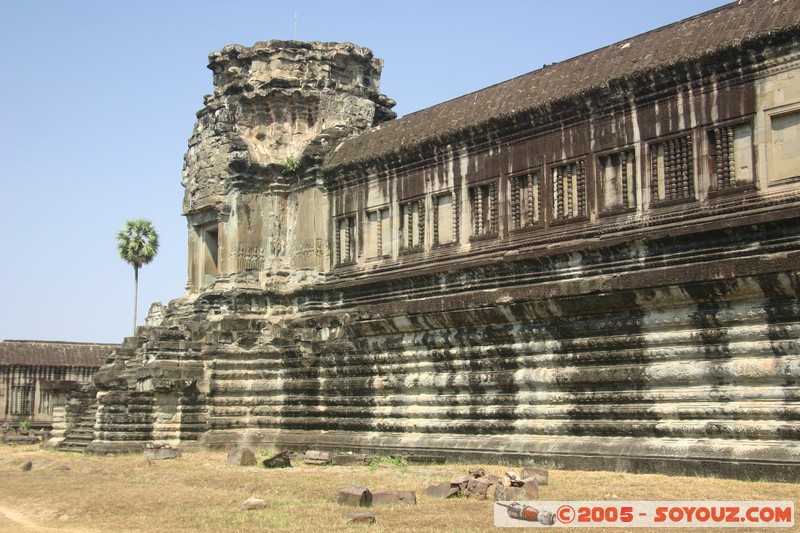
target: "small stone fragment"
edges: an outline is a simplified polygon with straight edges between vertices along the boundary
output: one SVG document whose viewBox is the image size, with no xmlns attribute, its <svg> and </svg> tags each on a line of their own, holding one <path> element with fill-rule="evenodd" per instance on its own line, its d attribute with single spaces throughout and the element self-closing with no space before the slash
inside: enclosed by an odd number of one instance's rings
<svg viewBox="0 0 800 533">
<path fill-rule="evenodd" d="M 262 465 L 266 468 L 284 468 L 291 467 L 291 462 L 288 451 L 283 451 L 272 456 L 262 461 Z"/>
<path fill-rule="evenodd" d="M 54 468 L 54 470 L 61 471 L 69 471 L 71 470 L 69 466 L 63 464 Z"/>
<path fill-rule="evenodd" d="M 521 478 L 526 479 L 532 477 L 536 477 L 537 482 L 539 486 L 543 486 L 548 484 L 549 471 L 545 469 L 534 467 L 527 467 L 521 470 Z"/>
<path fill-rule="evenodd" d="M 246 510 L 256 510 L 263 509 L 267 507 L 266 501 L 265 500 L 253 497 L 251 497 L 241 504 L 241 509 Z"/>
<path fill-rule="evenodd" d="M 494 501 L 526 501 L 528 497 L 523 487 L 498 485 L 495 490 Z"/>
<path fill-rule="evenodd" d="M 524 479 L 522 487 L 527 495 L 528 499 L 537 499 L 539 495 L 539 489 L 536 477 L 529 477 L 531 478 Z"/>
<path fill-rule="evenodd" d="M 338 498 L 338 504 L 356 507 L 369 507 L 372 503 L 372 494 L 368 488 L 358 485 L 352 485 L 340 490 Z"/>
<path fill-rule="evenodd" d="M 375 517 L 373 513 L 366 511 L 352 511 L 343 514 L 343 518 L 346 522 L 351 523 L 359 523 L 370 524 L 375 523 Z"/>
<path fill-rule="evenodd" d="M 257 465 L 257 460 L 255 454 L 250 448 L 242 447 L 237 447 L 228 454 L 227 459 L 228 464 L 239 466 L 252 466 Z"/>
<path fill-rule="evenodd" d="M 30 471 L 31 471 L 33 466 L 32 463 L 33 462 L 27 461 L 22 465 L 21 470 L 25 472 Z"/>
<path fill-rule="evenodd" d="M 469 474 L 474 478 L 481 478 L 485 476 L 486 475 L 485 470 L 485 469 L 481 467 L 477 467 L 469 470 Z"/>
<path fill-rule="evenodd" d="M 465 484 L 471 479 L 474 478 L 470 475 L 462 474 L 457 474 L 453 476 L 452 475 L 450 482 L 452 484 L 458 485 Z"/>
</svg>

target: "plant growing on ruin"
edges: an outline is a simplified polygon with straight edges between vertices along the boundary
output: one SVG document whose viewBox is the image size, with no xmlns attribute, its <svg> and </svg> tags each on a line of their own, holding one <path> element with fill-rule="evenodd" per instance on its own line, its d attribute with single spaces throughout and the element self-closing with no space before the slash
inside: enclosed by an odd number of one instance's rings
<svg viewBox="0 0 800 533">
<path fill-rule="evenodd" d="M 31 425 L 29 421 L 27 420 L 26 420 L 20 423 L 20 429 L 24 432 L 28 432 L 30 429 Z"/>
<path fill-rule="evenodd" d="M 284 159 L 282 169 L 284 174 L 295 174 L 300 168 L 301 164 L 300 160 L 290 155 Z"/>
<path fill-rule="evenodd" d="M 139 269 L 144 265 L 150 263 L 156 255 L 158 250 L 158 234 L 150 221 L 143 219 L 127 220 L 124 228 L 116 234 L 117 248 L 121 258 L 134 267 L 135 288 L 134 299 L 133 333 L 135 336 L 137 313 L 138 283 Z"/>
</svg>

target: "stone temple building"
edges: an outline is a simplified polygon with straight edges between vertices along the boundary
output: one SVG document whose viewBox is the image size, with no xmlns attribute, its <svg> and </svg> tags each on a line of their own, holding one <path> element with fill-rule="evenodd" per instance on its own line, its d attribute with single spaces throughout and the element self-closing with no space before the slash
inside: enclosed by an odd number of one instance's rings
<svg viewBox="0 0 800 533">
<path fill-rule="evenodd" d="M 65 398 L 64 392 L 91 384 L 95 372 L 106 362 L 118 345 L 108 344 L 21 340 L 5 340 L 0 343 L 0 423 L 18 426 L 25 421 L 35 428 L 50 428 L 54 416 L 58 419 L 63 410 L 56 398 Z"/>
<path fill-rule="evenodd" d="M 354 44 L 284 41 L 228 46 L 210 56 L 215 92 L 206 96 L 185 155 L 183 212 L 188 223 L 189 273 L 185 295 L 167 305 L 162 318 L 139 330 L 95 376 L 93 452 L 129 451 L 150 442 L 221 447 L 244 443 L 260 447 L 434 453 L 473 459 L 523 459 L 569 468 L 595 468 L 796 480 L 800 475 L 800 45 L 800 0 L 750 0 L 734 3 L 397 119 L 378 84 L 383 62 Z"/>
</svg>

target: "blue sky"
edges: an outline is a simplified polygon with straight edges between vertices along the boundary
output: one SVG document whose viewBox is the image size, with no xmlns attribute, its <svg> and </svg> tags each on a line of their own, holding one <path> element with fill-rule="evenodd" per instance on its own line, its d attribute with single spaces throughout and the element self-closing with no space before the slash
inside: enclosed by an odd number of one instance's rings
<svg viewBox="0 0 800 533">
<path fill-rule="evenodd" d="M 141 323 L 152 301 L 167 302 L 182 295 L 186 280 L 187 229 L 181 213 L 183 156 L 203 95 L 212 92 L 210 71 L 206 67 L 208 54 L 232 43 L 246 45 L 273 39 L 348 41 L 367 47 L 385 61 L 381 90 L 399 103 L 395 109 L 401 116 L 560 61 L 725 4 L 718 0 L 671 0 L 667 2 L 632 0 L 495 1 L 374 1 L 162 0 L 51 0 L 0 0 L 0 223 L 4 229 L 0 255 L 0 339 L 26 339 L 115 342 L 130 334 L 133 297 L 133 270 L 116 255 L 115 234 L 129 218 L 151 218 L 161 236 L 161 252 L 140 274 L 139 315 Z"/>
</svg>

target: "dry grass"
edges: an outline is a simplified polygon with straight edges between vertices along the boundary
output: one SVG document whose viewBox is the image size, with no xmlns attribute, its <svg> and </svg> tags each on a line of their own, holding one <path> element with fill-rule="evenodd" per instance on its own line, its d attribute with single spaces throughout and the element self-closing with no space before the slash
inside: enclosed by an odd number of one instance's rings
<svg viewBox="0 0 800 533">
<path fill-rule="evenodd" d="M 379 467 L 299 466 L 290 469 L 266 470 L 259 467 L 236 467 L 226 464 L 226 453 L 205 451 L 185 452 L 180 459 L 148 463 L 139 456 L 97 456 L 41 451 L 34 447 L 0 446 L 0 531 L 52 531 L 95 532 L 108 531 L 165 532 L 188 531 L 311 531 L 317 533 L 342 530 L 399 531 L 494 531 L 492 502 L 461 499 L 427 500 L 421 493 L 429 482 L 447 481 L 454 473 L 465 473 L 472 465 L 398 466 L 384 461 Z M 601 472 L 551 471 L 549 485 L 541 488 L 541 499 L 555 500 L 793 500 L 800 509 L 800 492 L 797 484 L 788 484 Z M 336 504 L 338 490 L 355 482 L 373 489 L 416 489 L 419 504 L 371 508 L 378 520 L 373 526 L 345 525 L 341 515 L 350 509 Z M 240 504 L 252 495 L 266 500 L 269 508 L 259 511 L 240 511 Z M 497 465 L 482 465 L 489 473 L 500 474 L 510 468 Z M 27 461 L 33 462 L 33 470 L 24 473 L 20 467 Z M 70 470 L 58 470 L 64 464 Z"/>
</svg>

